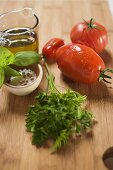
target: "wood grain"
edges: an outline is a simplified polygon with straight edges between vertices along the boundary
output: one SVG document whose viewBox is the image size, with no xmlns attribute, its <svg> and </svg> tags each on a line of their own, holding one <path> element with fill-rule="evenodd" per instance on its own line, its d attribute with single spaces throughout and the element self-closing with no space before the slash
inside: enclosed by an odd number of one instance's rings
<svg viewBox="0 0 113 170">
<path fill-rule="evenodd" d="M 109 88 L 103 83 L 97 83 L 93 85 L 86 85 L 82 84 L 74 83 L 64 78 L 60 72 L 55 64 L 52 65 L 50 65 L 50 69 L 56 77 L 56 84 L 67 88 L 71 88 L 79 92 L 88 96 L 87 105 L 88 110 L 94 112 L 98 123 L 93 130 L 93 136 L 89 137 L 84 136 L 80 138 L 74 142 L 70 142 L 66 150 L 64 150 L 58 154 L 51 155 L 48 150 L 48 148 L 42 148 L 38 149 L 31 144 L 31 135 L 26 132 L 25 125 L 25 118 L 24 114 L 27 112 L 28 105 L 34 102 L 34 98 L 36 95 L 39 89 L 45 89 L 45 76 L 39 88 L 34 92 L 28 96 L 22 97 L 15 96 L 6 91 L 4 86 L 0 91 L 0 170 L 106 170 L 106 169 L 102 161 L 102 156 L 105 150 L 113 145 L 113 135 L 112 131 L 113 127 L 113 90 Z M 0 0 L 0 13 L 15 9 L 20 9 L 24 7 L 32 7 L 40 19 L 40 51 L 46 41 L 53 37 L 60 37 L 64 38 L 66 42 L 70 42 L 69 32 L 72 26 L 76 23 L 82 20 L 82 18 L 88 19 L 93 17 L 100 22 L 106 26 L 108 30 L 109 43 L 105 51 L 101 55 L 106 63 L 107 67 L 113 67 L 113 23 L 111 15 L 108 6 L 107 0 L 39 0 Z"/>
</svg>

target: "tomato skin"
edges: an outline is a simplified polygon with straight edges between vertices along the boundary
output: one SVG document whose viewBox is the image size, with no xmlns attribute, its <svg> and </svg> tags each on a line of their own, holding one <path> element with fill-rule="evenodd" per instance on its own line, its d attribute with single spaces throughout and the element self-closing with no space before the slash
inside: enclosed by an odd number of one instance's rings
<svg viewBox="0 0 113 170">
<path fill-rule="evenodd" d="M 56 56 L 55 54 L 58 48 L 64 45 L 64 40 L 59 38 L 53 38 L 47 42 L 44 46 L 42 50 L 42 53 L 46 59 L 50 62 L 52 62 L 56 61 L 55 55 Z"/>
<path fill-rule="evenodd" d="M 88 84 L 95 83 L 99 77 L 101 71 L 105 69 L 105 65 L 103 61 L 99 55 L 92 49 L 89 47 L 83 45 L 77 44 L 72 43 L 72 44 L 65 45 L 59 48 L 56 53 L 56 58 L 58 66 L 59 69 L 61 70 L 63 74 L 72 80 L 76 82 L 86 83 Z"/>
<path fill-rule="evenodd" d="M 92 28 L 88 28 L 88 27 L 87 23 L 91 22 L 89 21 L 88 20 L 86 24 L 85 20 L 84 22 L 79 23 L 73 27 L 70 33 L 70 37 L 72 42 L 75 43 L 79 43 L 90 47 L 94 49 L 97 53 L 101 53 L 105 48 L 108 42 L 107 32 L 105 28 L 105 27 L 100 24 L 96 22 L 95 21 Z M 94 28 L 95 26 L 99 28 Z"/>
</svg>

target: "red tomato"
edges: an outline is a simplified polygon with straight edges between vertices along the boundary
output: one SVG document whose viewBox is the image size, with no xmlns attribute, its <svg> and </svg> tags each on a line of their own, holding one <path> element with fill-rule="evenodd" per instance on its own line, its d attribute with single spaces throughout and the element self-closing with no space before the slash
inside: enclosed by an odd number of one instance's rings
<svg viewBox="0 0 113 170">
<path fill-rule="evenodd" d="M 101 71 L 105 69 L 105 65 L 103 61 L 99 55 L 91 48 L 83 45 L 77 44 L 72 43 L 72 44 L 65 45 L 59 48 L 56 53 L 56 58 L 59 69 L 61 70 L 63 74 L 72 80 L 76 82 L 86 83 L 90 84 L 91 83 L 95 83 L 98 79 L 100 76 Z M 103 78 L 104 80 L 104 75 Z"/>
<path fill-rule="evenodd" d="M 93 19 L 90 19 L 92 20 L 86 22 L 86 21 L 79 23 L 72 28 L 70 35 L 71 39 L 73 43 L 78 43 L 88 46 L 92 48 L 98 53 L 99 53 L 103 51 L 108 42 L 107 32 L 105 28 L 105 27 L 98 23 L 93 21 Z"/>
<path fill-rule="evenodd" d="M 42 50 L 42 53 L 47 60 L 51 62 L 54 62 L 56 60 L 55 57 L 56 55 L 55 54 L 58 48 L 64 45 L 64 40 L 59 38 L 54 38 L 50 40 L 45 44 L 45 45 Z"/>
</svg>

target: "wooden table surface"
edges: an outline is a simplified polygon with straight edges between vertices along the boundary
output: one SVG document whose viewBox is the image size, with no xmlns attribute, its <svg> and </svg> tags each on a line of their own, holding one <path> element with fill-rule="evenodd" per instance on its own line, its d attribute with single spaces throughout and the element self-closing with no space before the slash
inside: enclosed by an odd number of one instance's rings
<svg viewBox="0 0 113 170">
<path fill-rule="evenodd" d="M 88 85 L 73 83 L 70 81 L 65 81 L 62 76 L 62 75 L 54 63 L 50 68 L 54 75 L 57 76 L 56 80 L 56 84 L 63 86 L 67 88 L 69 87 L 79 92 L 88 96 L 87 105 L 88 110 L 92 111 L 95 115 L 96 119 L 98 120 L 98 124 L 94 127 L 92 136 L 88 137 L 83 136 L 73 143 L 70 143 L 67 149 L 58 154 L 50 154 L 48 148 L 42 148 L 38 149 L 31 144 L 31 138 L 30 134 L 26 132 L 25 123 L 25 114 L 27 110 L 29 104 L 33 103 L 35 97 L 39 89 L 34 92 L 28 96 L 22 97 L 15 96 L 6 91 L 4 86 L 0 91 L 0 170 L 106 170 L 102 160 L 102 156 L 105 150 L 112 146 L 113 146 L 113 89 L 108 88 L 104 83 L 97 83 L 93 85 Z M 40 19 L 40 30 L 39 34 L 40 38 L 40 51 L 46 41 L 53 37 L 60 37 L 64 38 L 66 42 L 70 42 L 69 32 L 72 26 L 76 23 L 82 20 L 82 18 L 89 19 L 92 17 L 96 19 L 99 22 L 105 25 L 108 30 L 109 41 L 108 45 L 106 49 L 101 55 L 105 62 L 107 67 L 113 68 L 113 23 L 111 15 L 109 9 L 107 0 L 30 0 L 0 0 L 0 13 L 16 9 L 20 9 L 24 7 L 32 7 Z M 39 87 L 42 91 L 45 87 L 45 76 Z"/>
</svg>

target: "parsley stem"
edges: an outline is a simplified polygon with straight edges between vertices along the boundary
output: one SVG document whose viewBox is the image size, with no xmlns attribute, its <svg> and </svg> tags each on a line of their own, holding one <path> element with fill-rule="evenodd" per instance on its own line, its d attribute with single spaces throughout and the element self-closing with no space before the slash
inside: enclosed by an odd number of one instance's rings
<svg viewBox="0 0 113 170">
<path fill-rule="evenodd" d="M 47 88 L 50 93 L 57 91 L 59 93 L 60 93 L 58 89 L 56 88 L 54 83 L 55 77 L 54 78 L 53 74 L 50 73 L 47 63 L 44 61 L 44 65 L 47 73 L 46 77 L 48 82 L 48 88 Z"/>
<path fill-rule="evenodd" d="M 27 130 L 31 132 L 32 134 L 32 144 L 37 146 L 41 146 L 45 145 L 48 140 L 52 139 L 53 143 L 54 142 L 51 148 L 51 153 L 55 152 L 56 151 L 61 148 L 61 147 L 66 145 L 69 139 L 73 134 L 73 133 L 78 134 L 80 134 L 92 126 L 93 121 L 93 117 L 92 113 L 88 112 L 87 110 L 83 109 L 81 105 L 85 101 L 86 97 L 81 95 L 75 91 L 69 90 L 63 93 L 60 93 L 55 86 L 54 82 L 55 78 L 51 72 L 49 70 L 48 65 L 45 60 L 43 60 L 43 64 L 46 70 L 46 76 L 48 83 L 48 91 L 46 92 L 40 92 L 36 98 L 36 103 L 30 107 L 28 112 L 26 115 L 26 124 Z"/>
</svg>

